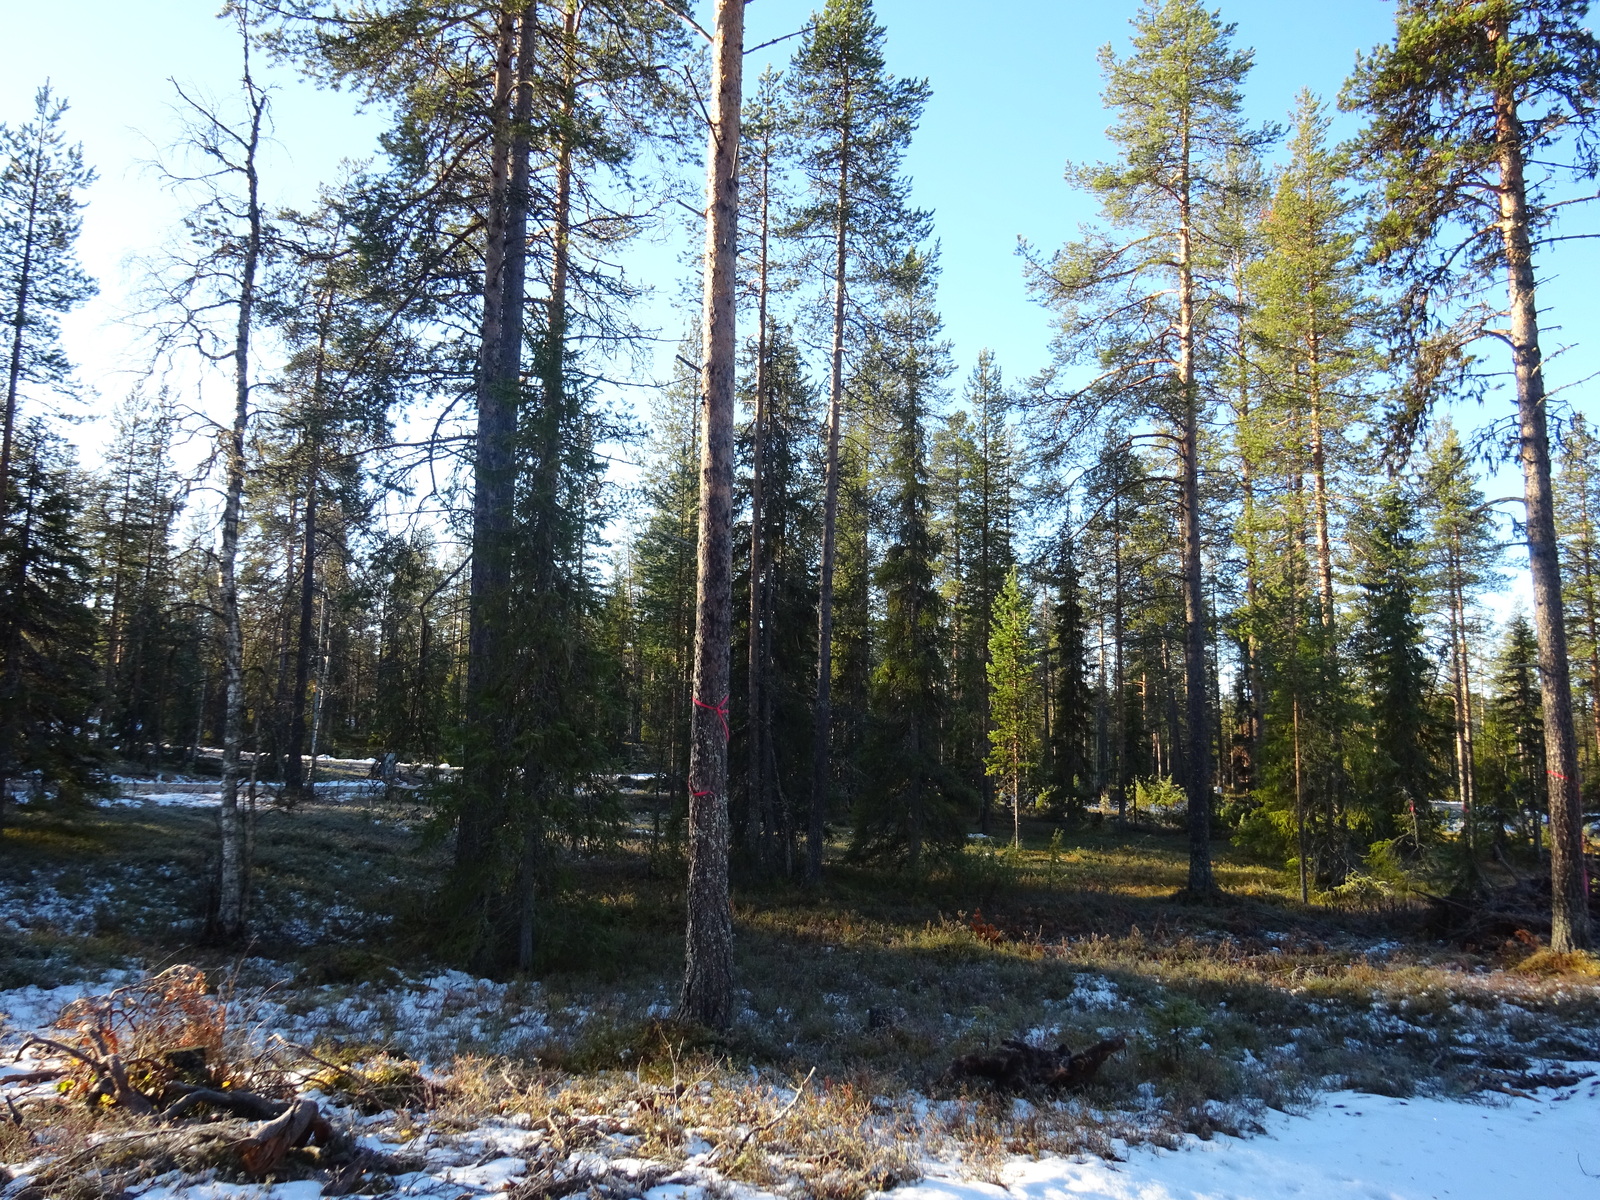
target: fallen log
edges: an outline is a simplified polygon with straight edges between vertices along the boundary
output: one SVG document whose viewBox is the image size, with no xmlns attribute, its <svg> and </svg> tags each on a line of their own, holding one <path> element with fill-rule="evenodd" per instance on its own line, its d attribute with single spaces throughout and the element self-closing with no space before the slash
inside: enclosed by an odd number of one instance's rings
<svg viewBox="0 0 1600 1200">
<path fill-rule="evenodd" d="M 1110 1056 L 1126 1046 L 1125 1036 L 1117 1035 L 1074 1053 L 1064 1044 L 1053 1049 L 1036 1047 L 1020 1040 L 1008 1039 L 995 1051 L 974 1053 L 957 1057 L 944 1074 L 945 1083 L 955 1083 L 965 1080 L 984 1079 L 999 1087 L 1011 1090 L 1032 1087 L 1065 1088 L 1081 1086 L 1092 1080 Z"/>
<path fill-rule="evenodd" d="M 329 1145 L 333 1137 L 333 1128 L 314 1101 L 302 1099 L 296 1101 L 279 1116 L 259 1126 L 250 1137 L 239 1143 L 235 1149 L 244 1167 L 253 1175 L 262 1176 L 276 1168 L 291 1151 L 312 1142 L 319 1146 Z"/>
<path fill-rule="evenodd" d="M 214 1089 L 181 1084 L 169 1085 L 168 1091 L 178 1093 L 177 1098 L 159 1113 L 161 1119 L 170 1123 L 179 1119 L 201 1106 L 208 1106 L 249 1120 L 268 1121 L 281 1116 L 289 1106 L 289 1102 L 271 1099 L 252 1092 Z"/>
</svg>

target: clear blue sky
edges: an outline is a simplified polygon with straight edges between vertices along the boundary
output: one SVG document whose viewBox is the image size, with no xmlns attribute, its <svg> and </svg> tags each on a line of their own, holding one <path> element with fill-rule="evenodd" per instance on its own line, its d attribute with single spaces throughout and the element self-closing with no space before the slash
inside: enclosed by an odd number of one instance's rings
<svg viewBox="0 0 1600 1200">
<path fill-rule="evenodd" d="M 1064 240 L 1094 213 L 1063 181 L 1064 165 L 1105 155 L 1097 49 L 1109 41 L 1122 50 L 1137 0 L 1015 0 L 1009 3 L 956 3 L 952 0 L 876 0 L 894 72 L 929 77 L 934 94 L 909 159 L 918 204 L 933 209 L 943 249 L 942 307 L 963 376 L 981 346 L 993 348 L 1010 378 L 1021 379 L 1044 364 L 1049 323 L 1024 294 L 1015 248 L 1019 234 L 1048 249 Z M 69 350 L 107 402 L 126 389 L 128 333 L 113 323 L 125 296 L 125 261 L 159 245 L 177 208 L 139 164 L 172 135 L 170 76 L 226 96 L 237 73 L 237 53 L 228 25 L 215 19 L 214 0 L 80 0 L 75 5 L 12 4 L 0 50 L 0 120 L 25 119 L 34 87 L 48 76 L 73 105 L 68 126 L 101 173 L 86 214 L 83 258 L 104 285 L 105 296 L 69 321 Z M 1224 18 L 1238 23 L 1238 44 L 1256 48 L 1256 66 L 1247 88 L 1250 113 L 1256 120 L 1283 120 L 1300 87 L 1334 97 L 1358 52 L 1389 37 L 1393 5 L 1386 0 L 1236 0 L 1223 6 Z M 317 91 L 279 70 L 276 149 L 267 187 L 280 202 L 306 202 L 344 159 L 370 155 L 380 119 L 356 113 L 348 97 Z M 1542 293 L 1556 341 L 1596 343 L 1597 324 L 1586 283 L 1600 268 L 1600 252 L 1583 241 L 1566 246 Z M 755 0 L 748 8 L 750 45 L 803 26 L 812 5 L 798 0 Z M 642 250 L 635 265 L 662 293 L 650 311 L 669 322 L 677 258 L 660 248 Z M 1593 351 L 1580 347 L 1553 365 L 1555 382 L 1579 378 L 1600 365 Z M 753 75 L 768 54 L 786 61 L 793 41 L 747 60 Z M 1494 494 L 1520 488 L 1504 473 Z"/>
</svg>

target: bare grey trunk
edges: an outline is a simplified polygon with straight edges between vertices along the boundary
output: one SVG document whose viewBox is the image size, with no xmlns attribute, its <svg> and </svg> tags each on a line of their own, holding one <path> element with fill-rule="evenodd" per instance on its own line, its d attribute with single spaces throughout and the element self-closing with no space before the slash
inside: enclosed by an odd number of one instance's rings
<svg viewBox="0 0 1600 1200">
<path fill-rule="evenodd" d="M 725 1028 L 732 1020 L 732 925 L 728 878 L 728 689 L 732 607 L 732 457 L 736 340 L 735 276 L 737 249 L 738 186 L 737 163 L 741 124 L 744 0 L 716 0 L 707 188 L 703 326 L 703 408 L 696 639 L 689 783 L 689 859 L 685 972 L 681 1006 L 685 1017 L 713 1028 Z"/>
<path fill-rule="evenodd" d="M 1549 849 L 1552 886 L 1552 949 L 1560 952 L 1589 948 L 1592 943 L 1582 832 L 1582 807 L 1552 488 L 1546 406 L 1522 150 L 1522 128 L 1514 98 L 1499 92 L 1495 97 L 1496 130 L 1500 159 L 1499 205 L 1510 301 L 1510 327 L 1517 391 L 1520 458 L 1524 474 L 1527 534 L 1541 684 L 1549 791 Z"/>
<path fill-rule="evenodd" d="M 247 232 L 240 272 L 233 357 L 235 393 L 234 420 L 226 435 L 226 483 L 219 566 L 222 616 L 224 623 L 224 679 L 225 693 L 222 780 L 219 814 L 219 861 L 216 933 L 230 941 L 243 933 L 247 866 L 244 831 L 238 801 L 244 706 L 243 689 L 242 636 L 236 569 L 245 474 L 245 444 L 250 412 L 250 357 L 255 297 L 263 234 L 256 158 L 267 100 L 253 88 L 247 50 L 243 82 L 252 111 L 244 164 Z"/>
<path fill-rule="evenodd" d="M 826 434 L 825 483 L 819 597 L 818 677 L 814 717 L 813 770 L 805 881 L 813 885 L 821 880 L 824 825 L 831 783 L 831 688 L 834 585 L 839 494 L 840 449 L 842 412 L 847 250 L 846 203 L 848 192 L 848 144 L 841 157 L 836 202 L 834 284 L 829 399 Z"/>
</svg>

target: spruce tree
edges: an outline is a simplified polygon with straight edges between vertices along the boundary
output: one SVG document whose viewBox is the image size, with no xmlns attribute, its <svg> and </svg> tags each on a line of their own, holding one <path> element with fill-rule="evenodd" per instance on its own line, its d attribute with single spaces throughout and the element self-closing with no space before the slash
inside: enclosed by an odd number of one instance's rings
<svg viewBox="0 0 1600 1200">
<path fill-rule="evenodd" d="M 986 665 L 992 715 L 986 771 L 1004 782 L 1009 792 L 1013 819 L 1013 847 L 1020 847 L 1020 819 L 1024 781 L 1037 764 L 1038 738 L 1038 699 L 1031 629 L 1031 601 L 1022 589 L 1015 566 L 1008 573 L 996 600 L 990 628 L 988 661 Z"/>
<path fill-rule="evenodd" d="M 891 492 L 890 544 L 873 578 L 882 595 L 881 653 L 873 670 L 865 788 L 857 805 L 852 846 L 854 856 L 900 862 L 915 872 L 928 857 L 944 857 L 961 846 L 960 787 L 943 758 L 942 736 L 946 715 L 943 608 L 934 575 L 938 544 L 933 532 L 926 427 L 943 378 L 949 373 L 947 344 L 938 339 L 941 323 L 932 305 L 936 267 L 928 253 L 911 249 L 896 266 L 885 308 L 885 333 L 876 349 L 873 383 L 893 421 L 886 481 Z"/>
<path fill-rule="evenodd" d="M 1519 612 L 1511 618 L 1494 664 L 1493 695 L 1488 708 L 1487 750 L 1494 760 L 1489 776 L 1489 805 L 1500 831 L 1506 822 L 1515 825 L 1525 822 L 1531 847 L 1536 857 L 1543 848 L 1540 832 L 1550 789 L 1547 773 L 1543 699 L 1537 673 L 1538 649 L 1535 634 L 1525 615 Z"/>
<path fill-rule="evenodd" d="M 9 478 L 11 519 L 0 530 L 0 816 L 8 804 L 13 784 L 31 776 L 38 797 L 52 793 L 63 802 L 78 799 L 95 783 L 99 755 L 91 740 L 91 721 L 99 699 L 95 622 L 88 606 L 89 566 L 81 548 L 77 497 L 81 484 L 62 444 L 35 418 L 18 431 L 14 471 Z"/>
<path fill-rule="evenodd" d="M 1045 673 L 1048 718 L 1047 775 L 1056 803 L 1072 815 L 1080 815 L 1093 791 L 1092 749 L 1095 731 L 1095 700 L 1089 683 L 1088 628 L 1081 575 L 1069 530 L 1064 525 L 1058 537 L 1051 579 L 1053 592 L 1049 604 L 1049 640 Z"/>
<path fill-rule="evenodd" d="M 102 701 L 97 733 L 102 742 L 128 757 L 157 762 L 163 741 L 179 733 L 168 721 L 179 690 L 176 657 L 193 652 L 192 616 L 176 602 L 172 541 L 185 490 L 171 455 L 178 422 L 174 404 L 165 392 L 153 400 L 137 390 L 124 399 L 112 416 L 113 433 L 85 515 L 94 584 L 92 603 L 100 630 Z"/>
<path fill-rule="evenodd" d="M 1425 655 L 1420 607 L 1425 580 L 1415 502 L 1400 486 L 1390 483 L 1361 511 L 1355 545 L 1359 616 L 1353 636 L 1356 658 L 1363 672 L 1368 706 L 1367 764 L 1361 780 L 1364 804 L 1352 816 L 1359 831 L 1371 840 L 1403 836 L 1419 851 L 1435 830 L 1431 805 L 1443 787 L 1444 773 L 1440 768 L 1443 735 L 1431 702 L 1431 671 Z"/>
<path fill-rule="evenodd" d="M 1473 848 L 1476 756 L 1473 742 L 1472 637 L 1475 623 L 1474 606 L 1483 592 L 1503 579 L 1496 568 L 1503 556 L 1492 511 L 1473 475 L 1471 464 L 1452 425 L 1446 422 L 1429 442 L 1423 476 L 1422 502 L 1427 516 L 1432 587 L 1444 611 L 1455 727 L 1454 735 L 1457 794 L 1463 813 L 1464 838 L 1470 855 Z"/>
<path fill-rule="evenodd" d="M 1562 547 L 1569 651 L 1585 685 L 1590 722 L 1589 784 L 1591 795 L 1600 785 L 1600 443 L 1585 418 L 1576 413 L 1561 447 L 1556 492 L 1556 520 Z"/>
<path fill-rule="evenodd" d="M 1343 102 L 1369 116 L 1359 143 L 1364 161 L 1384 185 L 1384 205 L 1373 229 L 1375 255 L 1402 290 L 1400 330 L 1411 343 L 1413 368 L 1401 425 L 1414 428 L 1436 396 L 1446 393 L 1472 364 L 1469 346 L 1486 336 L 1509 342 L 1515 381 L 1517 454 L 1522 464 L 1534 623 L 1538 637 L 1551 788 L 1552 946 L 1560 951 L 1588 947 L 1592 942 L 1583 859 L 1581 798 L 1552 488 L 1545 371 L 1536 288 L 1535 251 L 1551 244 L 1555 185 L 1600 174 L 1595 135 L 1600 129 L 1600 43 L 1586 23 L 1588 0 L 1406 0 L 1396 11 L 1396 40 L 1359 60 Z M 1505 278 L 1509 302 L 1497 313 L 1481 299 L 1496 276 Z"/>
<path fill-rule="evenodd" d="M 67 144 L 62 124 L 68 106 L 45 85 L 35 95 L 33 121 L 15 128 L 0 123 L 0 321 L 6 328 L 7 367 L 3 422 L 0 426 L 0 520 L 4 519 L 10 494 L 7 486 L 19 403 L 23 387 L 60 388 L 67 384 L 71 369 L 59 342 L 58 317 L 96 294 L 96 284 L 83 273 L 75 255 L 81 226 L 79 193 L 95 181 L 95 172 L 84 163 L 81 146 Z"/>
<path fill-rule="evenodd" d="M 1133 53 L 1120 59 L 1108 45 L 1101 52 L 1105 102 L 1117 116 L 1108 134 L 1120 153 L 1116 161 L 1076 170 L 1077 184 L 1099 199 L 1105 226 L 1046 260 L 1031 261 L 1034 293 L 1060 315 L 1059 362 L 1095 361 L 1100 369 L 1091 383 L 1062 397 L 1071 420 L 1080 426 L 1111 413 L 1156 425 L 1155 435 L 1173 451 L 1176 482 L 1173 503 L 1179 535 L 1183 609 L 1184 761 L 1190 840 L 1188 894 L 1202 898 L 1216 891 L 1210 848 L 1212 775 L 1210 747 L 1207 586 L 1201 534 L 1200 431 L 1208 390 L 1204 385 L 1203 329 L 1208 298 L 1218 287 L 1214 264 L 1225 239 L 1206 219 L 1232 184 L 1231 161 L 1271 141 L 1276 131 L 1251 129 L 1240 116 L 1243 84 L 1253 53 L 1232 48 L 1233 28 L 1196 0 L 1147 0 L 1133 20 Z"/>
</svg>

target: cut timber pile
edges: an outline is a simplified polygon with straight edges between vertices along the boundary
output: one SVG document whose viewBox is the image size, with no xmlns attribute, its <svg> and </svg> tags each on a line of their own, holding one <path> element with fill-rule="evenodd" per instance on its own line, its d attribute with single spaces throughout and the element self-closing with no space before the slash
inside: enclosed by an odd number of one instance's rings
<svg viewBox="0 0 1600 1200">
<path fill-rule="evenodd" d="M 239 1040 L 230 1029 L 227 1005 L 208 992 L 204 974 L 191 966 L 176 966 L 139 982 L 69 1003 L 62 1011 L 50 1035 L 25 1037 L 18 1052 L 38 1058 L 40 1069 L 11 1075 L 5 1082 L 13 1085 L 61 1078 L 61 1086 L 44 1097 L 4 1098 L 12 1123 L 25 1130 L 34 1125 L 33 1116 L 76 1103 L 115 1118 L 122 1128 L 104 1131 L 81 1150 L 53 1153 L 12 1200 L 40 1200 L 60 1194 L 80 1194 L 85 1179 L 119 1180 L 111 1195 L 160 1171 L 217 1169 L 244 1179 L 332 1171 L 330 1196 L 361 1183 L 350 1177 L 357 1153 L 350 1138 L 337 1130 L 315 1101 L 295 1095 L 285 1076 L 259 1055 L 243 1057 Z"/>
<path fill-rule="evenodd" d="M 1425 927 L 1430 936 L 1455 943 L 1472 950 L 1489 950 L 1510 939 L 1531 946 L 1538 936 L 1547 936 L 1551 928 L 1551 892 L 1549 876 L 1537 876 L 1519 880 L 1507 886 L 1451 895 L 1423 894 L 1429 906 Z M 1590 911 L 1592 919 L 1600 921 L 1600 904 L 1591 894 Z"/>
<path fill-rule="evenodd" d="M 1050 1049 L 1038 1048 L 1018 1040 L 1004 1040 L 997 1051 L 975 1053 L 957 1057 L 945 1074 L 945 1081 L 952 1084 L 970 1080 L 988 1080 L 1000 1088 L 1011 1090 L 1041 1087 L 1055 1089 L 1078 1087 L 1092 1080 L 1109 1057 L 1126 1046 L 1125 1036 L 1117 1035 L 1075 1053 L 1063 1045 Z"/>
</svg>

